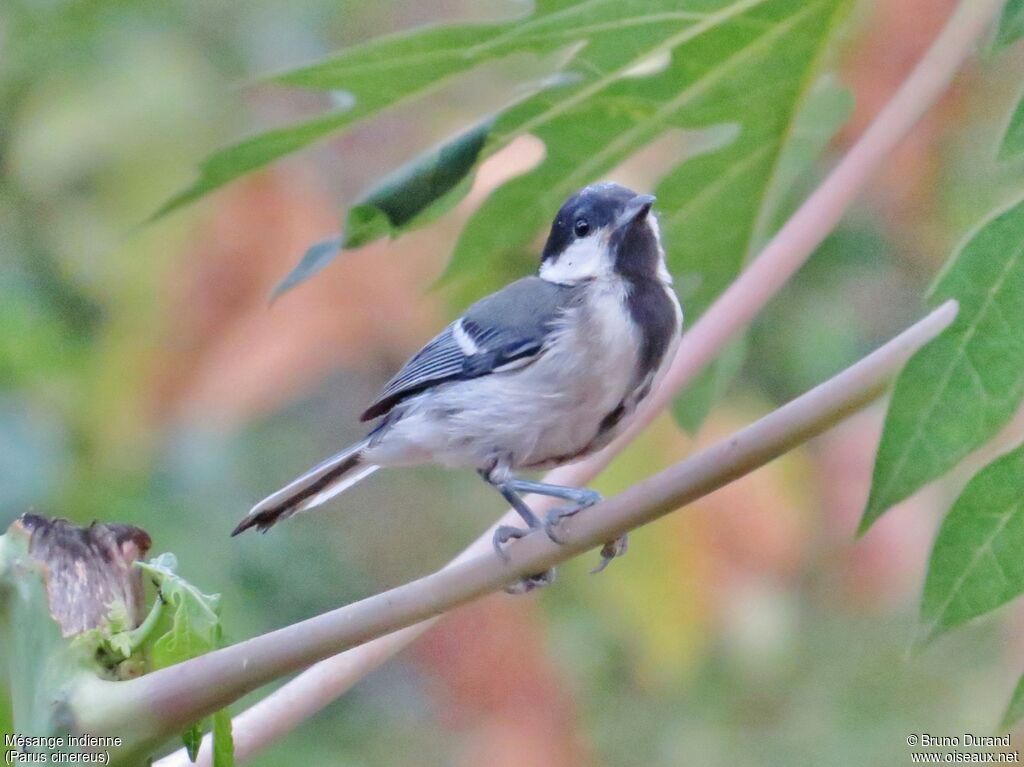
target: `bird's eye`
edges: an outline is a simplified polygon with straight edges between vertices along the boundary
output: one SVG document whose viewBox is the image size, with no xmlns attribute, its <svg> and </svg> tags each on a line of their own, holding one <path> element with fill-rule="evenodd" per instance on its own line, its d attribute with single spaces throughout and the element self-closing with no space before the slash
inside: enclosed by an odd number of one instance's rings
<svg viewBox="0 0 1024 767">
<path fill-rule="evenodd" d="M 580 218 L 575 221 L 574 228 L 574 232 L 577 237 L 585 237 L 590 231 L 590 227 L 589 223 L 586 219 Z"/>
</svg>

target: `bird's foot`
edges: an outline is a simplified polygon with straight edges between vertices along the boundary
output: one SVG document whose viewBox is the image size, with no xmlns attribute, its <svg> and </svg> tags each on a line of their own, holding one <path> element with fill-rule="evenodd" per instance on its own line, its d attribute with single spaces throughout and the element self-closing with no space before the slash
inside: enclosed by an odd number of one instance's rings
<svg viewBox="0 0 1024 767">
<path fill-rule="evenodd" d="M 507 594 L 518 595 L 527 593 L 535 589 L 547 586 L 554 582 L 556 575 L 556 568 L 551 568 L 544 572 L 524 577 L 504 589 Z"/>
<path fill-rule="evenodd" d="M 602 572 L 612 560 L 625 554 L 628 549 L 628 535 L 625 534 L 614 540 L 607 542 L 603 545 L 600 551 L 601 561 L 590 573 L 595 574 Z"/>
<path fill-rule="evenodd" d="M 535 589 L 549 585 L 554 582 L 556 574 L 555 568 L 551 568 L 542 573 L 527 576 L 505 588 L 506 593 L 515 595 L 527 593 Z M 530 534 L 533 530 L 503 525 L 496 529 L 492 539 L 492 544 L 496 552 L 506 563 L 510 560 L 503 546 L 511 540 L 520 539 Z"/>
<path fill-rule="evenodd" d="M 557 507 L 551 510 L 545 517 L 543 526 L 549 538 L 560 546 L 566 542 L 559 536 L 559 528 L 562 522 L 583 510 L 597 504 L 603 497 L 594 490 L 580 490 L 579 499 L 569 506 Z"/>
<path fill-rule="evenodd" d="M 495 551 L 507 564 L 509 557 L 504 549 L 504 545 L 512 540 L 519 539 L 529 535 L 532 530 L 505 525 L 501 525 L 495 529 L 492 539 L 492 544 Z"/>
<path fill-rule="evenodd" d="M 593 491 L 586 491 L 589 495 L 578 503 L 571 506 L 554 508 L 545 516 L 544 529 L 550 539 L 560 545 L 566 542 L 560 537 L 559 528 L 564 520 L 597 503 L 601 500 L 601 496 Z M 613 559 L 625 554 L 628 548 L 628 536 L 624 535 L 616 539 L 605 543 L 600 551 L 601 562 L 591 573 L 595 574 L 603 571 Z"/>
</svg>

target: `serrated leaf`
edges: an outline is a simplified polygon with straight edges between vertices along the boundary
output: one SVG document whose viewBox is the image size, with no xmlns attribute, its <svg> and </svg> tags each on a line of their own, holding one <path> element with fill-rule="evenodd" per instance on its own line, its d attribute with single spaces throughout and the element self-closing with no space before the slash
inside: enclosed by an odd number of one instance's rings
<svg viewBox="0 0 1024 767">
<path fill-rule="evenodd" d="M 1014 43 L 1024 36 L 1024 0 L 1008 0 L 1003 10 L 997 30 L 994 45 L 995 50 L 1000 50 Z"/>
<path fill-rule="evenodd" d="M 1024 676 L 1021 676 L 1012 695 L 1000 725 L 1000 730 L 1007 731 L 1024 717 Z"/>
<path fill-rule="evenodd" d="M 807 93 L 794 117 L 771 179 L 765 190 L 751 229 L 745 259 L 749 257 L 763 245 L 793 208 L 792 191 L 852 112 L 853 98 L 849 90 L 838 83 L 832 75 L 825 75 L 817 80 Z M 711 408 L 723 395 L 741 368 L 747 347 L 743 342 L 727 346 L 674 401 L 672 409 L 678 423 L 691 434 L 696 433 Z M 720 257 L 715 253 L 709 253 L 710 258 Z"/>
<path fill-rule="evenodd" d="M 299 123 L 258 134 L 216 152 L 201 164 L 199 179 L 163 205 L 154 217 L 162 216 L 207 194 L 240 177 L 332 135 L 338 135 L 382 111 L 435 90 L 456 75 L 465 73 L 484 63 L 519 53 L 545 55 L 570 46 L 584 37 L 591 26 L 590 10 L 602 6 L 606 17 L 610 3 L 599 0 L 582 0 L 573 4 L 550 0 L 539 2 L 534 15 L 527 19 L 495 24 L 459 25 L 426 28 L 380 38 L 351 48 L 323 62 L 279 75 L 275 80 L 281 84 L 342 93 L 346 108 Z M 569 32 L 574 26 L 581 27 L 578 33 Z"/>
<path fill-rule="evenodd" d="M 759 250 L 790 215 L 801 200 L 793 198 L 792 192 L 800 180 L 808 175 L 808 171 L 852 113 L 854 106 L 854 97 L 851 91 L 840 83 L 832 73 L 826 73 L 817 79 L 800 104 L 778 158 L 775 172 L 765 193 L 758 225 L 755 229 L 751 250 Z"/>
<path fill-rule="evenodd" d="M 158 580 L 161 597 L 166 601 L 166 611 L 170 613 L 171 627 L 155 640 L 150 651 L 154 670 L 170 666 L 206 653 L 215 648 L 220 629 L 219 606 L 220 595 L 208 595 L 201 592 L 183 578 L 176 574 L 176 561 L 172 554 L 163 554 L 147 563 L 138 563 L 141 567 Z"/>
<path fill-rule="evenodd" d="M 463 232 L 447 273 L 467 282 L 477 295 L 536 266 L 530 243 L 567 196 L 580 187 L 607 174 L 622 161 L 669 130 L 696 130 L 735 125 L 730 141 L 712 151 L 685 160 L 669 171 L 654 190 L 672 271 L 677 276 L 688 319 L 695 319 L 736 273 L 750 249 L 755 224 L 795 114 L 812 82 L 816 64 L 844 2 L 832 1 L 765 0 L 721 4 L 700 20 L 654 46 L 672 53 L 666 68 L 641 78 L 609 78 L 559 92 L 560 100 L 545 92 L 499 117 L 493 134 L 526 129 L 546 143 L 546 160 L 532 171 L 510 181 L 490 196 Z M 595 59 L 594 69 L 608 71 L 608 62 Z"/>
<path fill-rule="evenodd" d="M 940 529 L 930 558 L 921 609 L 924 640 L 929 639 L 999 607 L 1024 592 L 1024 498 L 1024 447 L 1019 447 L 989 464 L 970 480 L 946 517 Z"/>
<path fill-rule="evenodd" d="M 970 452 L 985 443 L 1012 417 L 1024 395 L 1024 308 L 1024 201 L 1020 201 L 983 223 L 953 256 L 931 291 L 928 301 L 933 307 L 951 298 L 959 300 L 960 310 L 951 327 L 912 357 L 898 378 L 888 410 L 874 469 L 871 492 L 859 529 L 864 531 L 886 510 L 950 469 Z"/>
<path fill-rule="evenodd" d="M 717 182 L 723 199 L 746 187 L 749 172 L 759 181 L 769 178 L 784 127 L 810 72 L 842 0 L 683 0 L 547 0 L 538 3 L 532 16 L 503 24 L 434 28 L 369 42 L 321 64 L 282 76 L 281 82 L 324 90 L 348 89 L 355 104 L 332 124 L 301 125 L 301 143 L 345 127 L 389 105 L 428 90 L 441 80 L 490 60 L 514 54 L 544 55 L 564 50 L 563 76 L 550 79 L 550 87 L 523 98 L 499 116 L 474 162 L 445 166 L 446 182 L 435 189 L 449 207 L 465 190 L 474 166 L 522 133 L 537 133 L 547 144 L 548 158 L 538 173 L 507 186 L 491 199 L 463 237 L 454 262 L 457 268 L 467 254 L 490 289 L 505 277 L 520 274 L 525 246 L 569 192 L 602 174 L 670 126 L 741 124 L 745 134 L 736 151 L 757 153 L 755 157 L 722 155 L 719 166 L 732 172 Z M 276 132 L 270 149 L 251 142 L 213 157 L 205 177 L 180 199 L 191 199 L 229 180 L 237 162 L 246 170 L 294 148 L 287 133 Z M 357 206 L 352 215 L 350 244 L 395 231 L 395 218 Z M 698 169 L 698 191 L 716 181 L 714 165 Z M 670 55 L 668 70 L 640 77 L 644 66 Z M 388 192 L 391 209 L 409 191 L 399 186 Z M 435 203 L 420 193 L 412 210 L 427 211 Z M 430 218 L 416 214 L 397 227 L 404 230 Z M 670 185 L 678 188 L 695 180 L 686 176 Z M 766 135 L 776 146 L 762 147 Z"/>
<path fill-rule="evenodd" d="M 1022 97 L 1011 116 L 998 151 L 998 159 L 1003 160 L 1017 159 L 1024 156 L 1024 97 Z"/>
<path fill-rule="evenodd" d="M 131 634 L 127 631 L 123 631 L 111 635 L 106 641 L 112 651 L 122 658 L 129 658 L 132 654 L 134 650 L 131 641 Z"/>
<path fill-rule="evenodd" d="M 215 152 L 202 162 L 199 169 L 199 177 L 194 183 L 171 198 L 154 213 L 150 220 L 157 219 L 191 203 L 250 172 L 260 169 L 287 155 L 303 149 L 353 121 L 353 115 L 349 112 L 321 116 L 297 125 L 280 128 L 247 138 L 239 143 Z"/>
<path fill-rule="evenodd" d="M 222 644 L 222 629 L 219 613 L 220 594 L 204 594 L 176 573 L 177 563 L 173 554 L 163 554 L 147 562 L 138 565 L 156 579 L 161 597 L 166 603 L 160 619 L 163 633 L 158 633 L 150 649 L 152 668 L 157 669 L 173 665 L 209 652 Z M 214 766 L 219 767 L 233 764 L 233 748 L 230 725 L 230 716 L 225 709 L 214 714 L 212 720 L 214 744 Z M 195 761 L 202 738 L 202 725 L 198 722 L 183 733 L 183 738 L 191 760 Z"/>
</svg>

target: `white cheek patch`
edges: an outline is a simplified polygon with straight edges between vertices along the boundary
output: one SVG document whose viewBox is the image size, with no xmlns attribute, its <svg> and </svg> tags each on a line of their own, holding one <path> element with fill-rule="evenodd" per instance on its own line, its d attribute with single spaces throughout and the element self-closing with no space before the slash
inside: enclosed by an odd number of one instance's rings
<svg viewBox="0 0 1024 767">
<path fill-rule="evenodd" d="M 539 276 L 547 281 L 566 284 L 579 282 L 588 279 L 599 277 L 610 273 L 612 267 L 606 235 L 599 233 L 575 241 L 555 259 L 544 263 L 540 269 Z"/>
</svg>

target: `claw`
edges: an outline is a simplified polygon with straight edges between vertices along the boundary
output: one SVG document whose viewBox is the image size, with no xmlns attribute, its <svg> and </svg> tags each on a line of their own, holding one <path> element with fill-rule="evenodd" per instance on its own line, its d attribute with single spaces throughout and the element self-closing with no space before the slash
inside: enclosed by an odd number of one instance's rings
<svg viewBox="0 0 1024 767">
<path fill-rule="evenodd" d="M 603 545 L 600 552 L 601 558 L 601 563 L 591 571 L 591 574 L 596 574 L 602 572 L 612 560 L 625 554 L 628 549 L 628 535 L 624 535 L 614 540 L 607 542 Z"/>
<path fill-rule="evenodd" d="M 528 535 L 531 531 L 526 529 L 503 525 L 495 529 L 492 539 L 492 545 L 496 553 L 507 563 L 510 559 L 502 546 L 511 540 L 519 539 Z"/>
<path fill-rule="evenodd" d="M 565 541 L 559 537 L 557 529 L 564 520 L 601 501 L 603 497 L 594 490 L 585 489 L 580 491 L 581 495 L 580 500 L 573 505 L 553 508 L 545 517 L 543 528 L 550 539 L 557 544 L 564 545 Z"/>
<path fill-rule="evenodd" d="M 527 593 L 535 589 L 547 586 L 554 582 L 556 575 L 556 568 L 551 568 L 543 573 L 527 576 L 508 586 L 504 589 L 507 594 L 518 595 Z"/>
<path fill-rule="evenodd" d="M 564 545 L 565 541 L 558 535 L 558 529 L 562 522 L 580 511 L 580 507 L 575 506 L 553 508 L 545 517 L 544 522 L 544 529 L 550 540 L 559 545 Z"/>
<path fill-rule="evenodd" d="M 556 570 L 552 568 L 542 573 L 527 576 L 505 588 L 506 593 L 515 595 L 527 593 L 535 589 L 550 585 L 555 579 Z M 492 540 L 492 544 L 497 554 L 507 563 L 511 559 L 502 546 L 512 540 L 523 538 L 530 534 L 532 530 L 502 525 L 495 530 Z"/>
<path fill-rule="evenodd" d="M 558 528 L 564 520 L 576 514 L 587 506 L 581 505 L 555 508 L 546 515 L 544 523 L 545 532 L 552 541 L 563 546 L 565 542 L 559 535 Z M 625 554 L 628 548 L 628 536 L 624 535 L 619 538 L 605 543 L 600 551 L 601 561 L 597 567 L 590 572 L 593 574 L 602 572 L 612 560 Z M 587 505 L 592 505 L 600 499 L 599 495 L 598 498 Z"/>
</svg>

